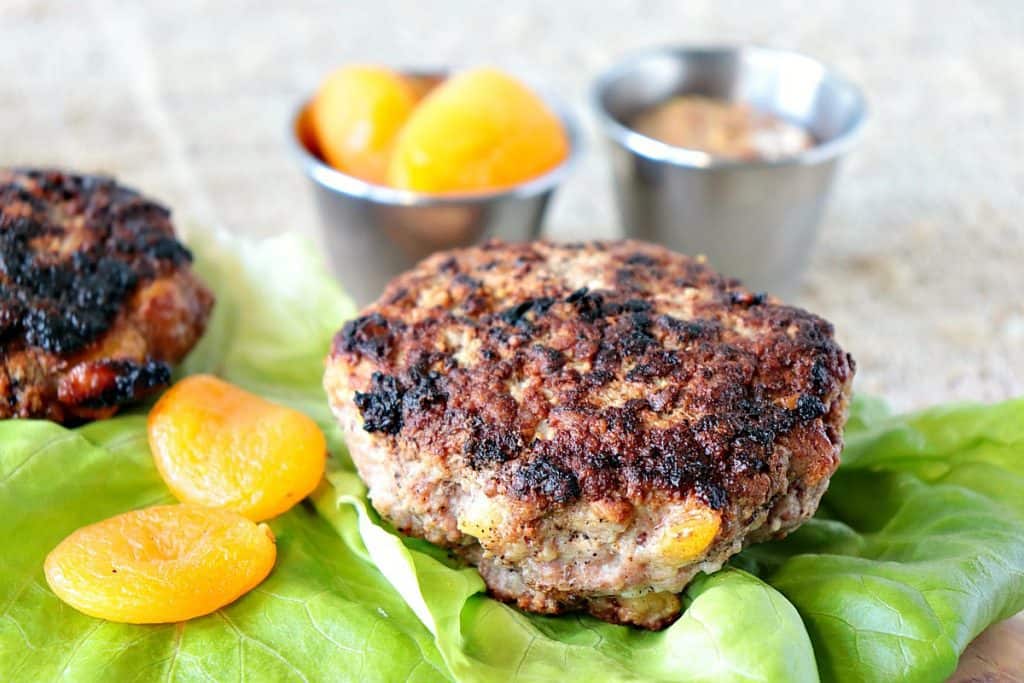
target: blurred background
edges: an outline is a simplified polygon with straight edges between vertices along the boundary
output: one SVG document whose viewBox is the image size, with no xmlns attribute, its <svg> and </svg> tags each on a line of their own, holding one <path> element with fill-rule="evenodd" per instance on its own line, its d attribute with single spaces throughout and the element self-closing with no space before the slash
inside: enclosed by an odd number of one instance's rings
<svg viewBox="0 0 1024 683">
<path fill-rule="evenodd" d="M 1017 0 L 970 3 L 881 0 L 759 3 L 707 0 L 692 2 L 391 2 L 151 2 L 1 0 L 0 22 L 0 165 L 51 165 L 110 173 L 172 206 L 180 224 L 219 227 L 254 237 L 294 230 L 319 240 L 321 227 L 309 186 L 289 148 L 288 121 L 300 99 L 311 93 L 330 69 L 351 61 L 416 66 L 493 64 L 557 92 L 571 103 L 584 122 L 588 145 L 581 163 L 556 198 L 546 224 L 553 238 L 612 237 L 619 234 L 607 158 L 587 103 L 588 86 L 595 76 L 629 50 L 668 43 L 750 43 L 797 49 L 829 63 L 864 88 L 871 111 L 866 134 L 842 167 L 807 278 L 795 300 L 834 322 L 840 339 L 859 362 L 858 390 L 884 396 L 901 409 L 955 398 L 993 400 L 1024 393 L 1024 53 L 1024 4 Z"/>
</svg>

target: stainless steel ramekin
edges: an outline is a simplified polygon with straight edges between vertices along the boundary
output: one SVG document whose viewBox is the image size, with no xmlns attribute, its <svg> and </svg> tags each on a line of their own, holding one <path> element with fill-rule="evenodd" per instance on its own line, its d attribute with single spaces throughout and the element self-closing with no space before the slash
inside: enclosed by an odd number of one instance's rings
<svg viewBox="0 0 1024 683">
<path fill-rule="evenodd" d="M 303 169 L 312 182 L 322 222 L 329 260 L 338 279 L 360 306 L 375 299 L 390 279 L 434 251 L 470 245 L 493 236 L 511 242 L 538 238 L 549 201 L 578 158 L 581 142 L 578 122 L 560 102 L 545 98 L 561 120 L 569 140 L 569 154 L 561 164 L 547 173 L 517 186 L 500 191 L 466 194 L 429 195 L 371 184 L 343 173 L 329 166 L 318 157 L 312 144 L 305 118 L 309 100 L 302 102 L 292 120 L 290 136 Z"/>
<path fill-rule="evenodd" d="M 721 272 L 744 280 L 749 286 L 784 295 L 793 293 L 805 268 L 840 158 L 853 146 L 866 118 L 866 103 L 859 88 L 814 59 L 791 51 L 754 47 L 662 47 L 627 57 L 598 78 L 592 89 L 593 103 L 611 148 L 617 202 L 625 235 L 657 242 L 691 255 L 702 254 Z M 640 112 L 675 95 L 690 93 L 738 101 L 805 127 L 818 144 L 798 154 L 775 160 L 735 161 L 716 158 L 704 152 L 671 146 L 631 130 L 628 123 Z"/>
</svg>

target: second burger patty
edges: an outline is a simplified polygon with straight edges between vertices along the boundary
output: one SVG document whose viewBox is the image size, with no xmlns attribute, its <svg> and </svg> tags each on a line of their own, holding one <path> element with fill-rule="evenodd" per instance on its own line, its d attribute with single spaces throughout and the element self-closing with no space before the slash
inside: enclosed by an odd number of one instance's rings
<svg viewBox="0 0 1024 683">
<path fill-rule="evenodd" d="M 626 241 L 559 245 L 545 242 L 511 245 L 500 243 L 435 255 L 392 282 L 381 298 L 338 332 L 329 359 L 324 383 L 374 507 L 401 531 L 449 548 L 478 567 L 493 596 L 543 614 L 583 609 L 607 621 L 659 629 L 672 622 L 681 610 L 677 595 L 699 571 L 714 571 L 747 543 L 784 535 L 813 514 L 838 463 L 854 363 L 834 341 L 831 325 L 819 317 L 743 288 L 737 281 L 721 277 L 702 262 L 653 245 Z"/>
<path fill-rule="evenodd" d="M 52 170 L 0 169 L 0 357 L 0 419 L 16 417 L 72 422 L 107 417 L 123 406 L 169 384 L 172 366 L 190 351 L 202 334 L 215 299 L 191 269 L 191 252 L 177 240 L 169 210 L 108 178 Z"/>
</svg>

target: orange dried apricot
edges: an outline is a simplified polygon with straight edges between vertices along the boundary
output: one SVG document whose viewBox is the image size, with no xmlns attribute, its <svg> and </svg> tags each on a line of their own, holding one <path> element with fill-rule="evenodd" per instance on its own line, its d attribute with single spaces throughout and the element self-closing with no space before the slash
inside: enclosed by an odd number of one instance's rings
<svg viewBox="0 0 1024 683">
<path fill-rule="evenodd" d="M 150 412 L 148 422 L 149 442 L 157 468 L 172 492 L 182 502 L 232 509 L 253 520 L 264 520 L 283 513 L 314 490 L 323 476 L 326 458 L 326 442 L 323 433 L 314 421 L 300 412 L 273 403 L 213 376 L 195 375 L 181 380 L 165 393 Z"/>
<path fill-rule="evenodd" d="M 721 526 L 721 514 L 717 511 L 701 505 L 694 505 L 674 515 L 664 526 L 659 535 L 657 545 L 663 557 L 679 563 L 691 562 L 702 556 L 715 539 Z"/>
<path fill-rule="evenodd" d="M 386 68 L 373 66 L 349 66 L 337 70 L 324 81 L 313 102 L 311 109 L 311 120 L 321 154 L 330 165 L 348 174 L 370 182 L 381 184 L 386 182 L 388 165 L 396 135 L 413 110 L 418 99 L 417 90 L 400 75 Z"/>
<path fill-rule="evenodd" d="M 274 535 L 266 524 L 257 524 L 233 511 L 188 505 L 164 505 L 128 512 L 77 530 L 67 537 L 46 558 L 44 568 L 48 584 L 59 598 L 85 614 L 117 622 L 136 623 L 166 623 L 182 621 L 213 612 L 239 598 L 265 579 L 277 559 Z"/>
<path fill-rule="evenodd" d="M 399 188 L 432 193 L 469 192 L 505 188 L 543 174 L 558 165 L 568 154 L 569 142 L 559 119 L 538 96 L 517 80 L 493 68 L 478 68 L 455 75 L 431 91 L 413 112 L 398 136 L 389 170 L 390 183 Z"/>
</svg>

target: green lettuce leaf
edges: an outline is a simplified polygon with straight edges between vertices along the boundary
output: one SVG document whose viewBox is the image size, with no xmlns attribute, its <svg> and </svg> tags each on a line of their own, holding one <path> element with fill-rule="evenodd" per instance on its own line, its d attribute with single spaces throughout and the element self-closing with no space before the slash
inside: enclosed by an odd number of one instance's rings
<svg viewBox="0 0 1024 683">
<path fill-rule="evenodd" d="M 364 486 L 353 472 L 337 469 L 329 473 L 330 486 L 322 488 L 314 498 L 318 510 L 343 534 L 352 527 L 355 510 L 359 530 L 369 556 L 435 636 L 437 644 L 455 679 L 469 681 L 549 681 L 553 680 L 648 681 L 818 681 L 811 644 L 795 610 L 779 593 L 759 579 L 735 568 L 698 578 L 685 591 L 685 615 L 665 631 L 653 633 L 607 624 L 586 616 L 552 618 L 525 614 L 482 595 L 484 584 L 474 569 L 451 567 L 430 554 L 406 546 L 398 537 L 381 527 L 367 505 Z"/>
<path fill-rule="evenodd" d="M 815 518 L 784 541 L 748 549 L 743 561 L 760 565 L 763 575 L 797 607 L 809 629 L 823 679 L 839 681 L 938 681 L 950 676 L 967 644 L 986 627 L 1024 608 L 1024 399 L 991 406 L 971 405 L 941 407 L 910 416 L 888 417 L 874 404 L 858 411 L 852 423 L 843 460 L 823 504 L 830 519 Z"/>
<path fill-rule="evenodd" d="M 317 421 L 326 434 L 331 452 L 347 458 L 340 432 L 331 415 L 322 385 L 323 365 L 332 337 L 343 321 L 353 317 L 357 309 L 329 275 L 319 256 L 306 241 L 285 235 L 255 242 L 198 232 L 188 236 L 195 255 L 195 269 L 214 290 L 218 298 L 205 335 L 179 370 L 179 376 L 210 372 L 262 396 L 304 412 Z"/>
<path fill-rule="evenodd" d="M 270 523 L 277 537 L 278 563 L 269 578 L 255 590 L 216 614 L 173 626 L 138 626 L 109 623 L 82 615 L 58 600 L 47 587 L 41 568 L 45 555 L 67 534 L 79 527 L 131 509 L 173 500 L 154 468 L 147 444 L 144 416 L 127 415 L 72 430 L 39 421 L 0 421 L 0 537 L 7 539 L 0 557 L 0 666 L 3 680 L 300 680 L 451 680 L 429 633 L 377 569 L 307 505 L 301 505 Z M 354 308 L 325 274 L 306 243 L 284 237 L 256 244 L 208 236 L 196 240 L 197 268 L 218 294 L 218 303 L 206 337 L 184 365 L 183 373 L 214 372 L 267 397 L 299 408 L 319 420 L 336 445 L 341 444 L 320 387 L 322 359 L 334 329 Z"/>
<path fill-rule="evenodd" d="M 277 537 L 278 561 L 270 577 L 248 595 L 212 615 L 176 625 L 142 626 L 110 623 L 83 615 L 59 601 L 47 587 L 42 571 L 43 557 L 65 536 L 80 526 L 135 508 L 173 501 L 156 471 L 147 447 L 144 417 L 128 416 L 100 422 L 75 432 L 47 422 L 0 421 L 0 533 L 7 541 L 0 562 L 0 670 L 9 681 L 235 680 L 450 680 L 430 635 L 384 578 L 307 506 L 299 506 L 270 523 Z"/>
<path fill-rule="evenodd" d="M 7 540 L 0 556 L 0 671 L 4 680 L 399 680 L 532 681 L 588 678 L 597 681 L 931 681 L 949 675 L 970 639 L 987 625 L 1024 607 L 1024 400 L 993 406 L 951 406 L 909 416 L 890 416 L 881 402 L 859 400 L 850 421 L 843 464 L 816 518 L 785 540 L 749 548 L 722 572 L 698 578 L 686 591 L 683 618 L 662 633 L 647 633 L 578 616 L 552 618 L 525 614 L 486 597 L 481 578 L 427 543 L 398 536 L 376 516 L 344 450 L 321 388 L 322 363 L 333 333 L 355 311 L 304 244 L 287 237 L 256 243 L 193 234 L 198 269 L 219 296 L 209 331 L 178 374 L 210 372 L 311 415 L 326 431 L 332 451 L 328 478 L 312 498 L 271 523 L 278 539 L 278 565 L 265 583 L 235 603 L 207 617 L 172 626 L 134 626 L 108 623 L 79 614 L 52 595 L 42 575 L 43 557 L 60 539 L 78 527 L 126 510 L 171 500 L 150 460 L 142 411 L 72 430 L 36 421 L 0 421 L 0 531 Z"/>
</svg>

